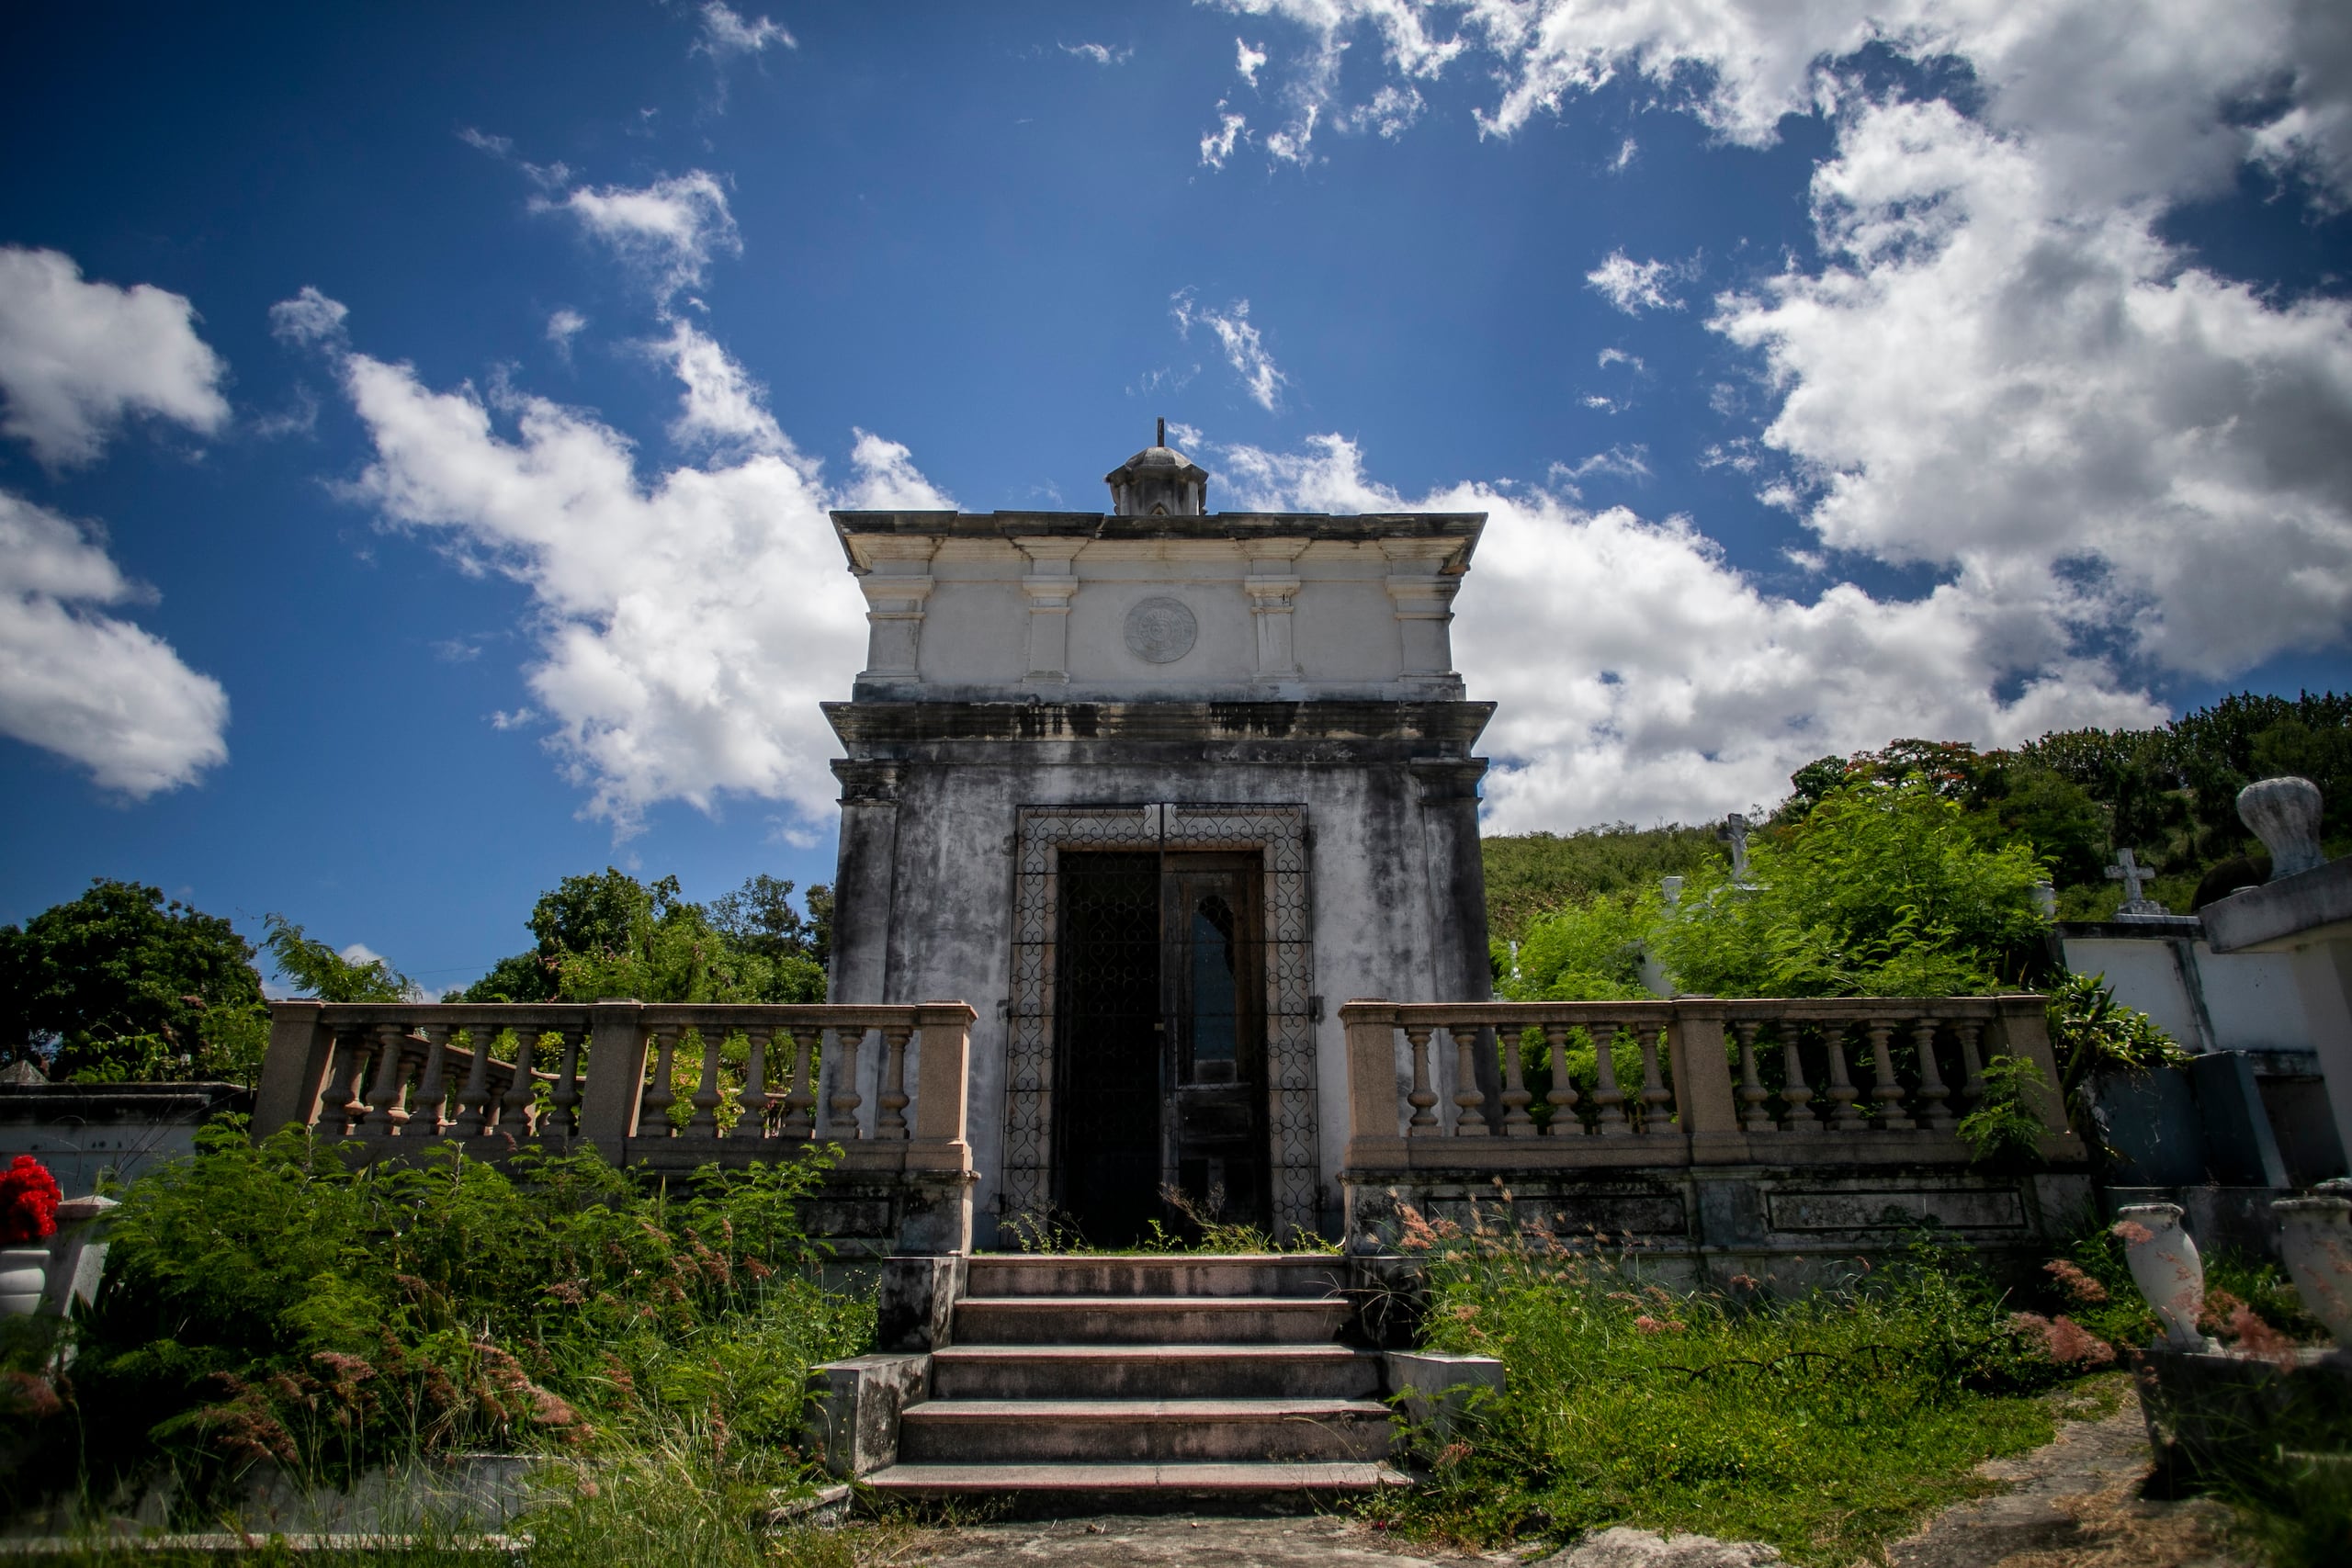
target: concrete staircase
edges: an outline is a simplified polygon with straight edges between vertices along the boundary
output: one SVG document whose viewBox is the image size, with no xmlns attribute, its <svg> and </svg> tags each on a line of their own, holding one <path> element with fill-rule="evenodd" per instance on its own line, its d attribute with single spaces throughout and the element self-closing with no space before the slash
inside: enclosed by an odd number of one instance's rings
<svg viewBox="0 0 2352 1568">
<path fill-rule="evenodd" d="M 1110 1257 L 973 1256 L 947 1345 L 931 1353 L 927 1389 L 899 1411 L 896 1461 L 863 1478 L 884 1496 L 996 1498 L 1024 1507 L 1082 1506 L 1119 1510 L 1364 1490 L 1405 1479 L 1383 1463 L 1391 1438 L 1382 1354 L 1339 1342 L 1351 1315 L 1342 1259 L 1318 1257 Z"/>
</svg>

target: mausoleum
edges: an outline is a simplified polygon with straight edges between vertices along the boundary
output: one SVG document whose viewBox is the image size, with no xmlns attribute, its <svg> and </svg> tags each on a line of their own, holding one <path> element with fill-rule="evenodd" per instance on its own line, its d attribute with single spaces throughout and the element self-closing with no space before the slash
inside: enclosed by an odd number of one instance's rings
<svg viewBox="0 0 2352 1568">
<path fill-rule="evenodd" d="M 831 998 L 846 1004 L 960 998 L 975 1007 L 967 1089 L 979 1244 L 1012 1214 L 1067 1216 L 1098 1244 L 1134 1239 L 1172 1187 L 1273 1231 L 1338 1229 L 1348 1086 L 1337 1002 L 1365 995 L 1477 1002 L 1490 995 L 1474 746 L 1493 705 L 1467 700 L 1450 657 L 1451 609 L 1485 523 L 1483 513 L 1329 514 L 1209 511 L 1206 473 L 1166 443 L 1162 439 L 1110 472 L 1108 512 L 835 512 L 832 520 L 869 608 L 869 655 L 848 699 L 825 707 L 845 751 Z"/>
</svg>

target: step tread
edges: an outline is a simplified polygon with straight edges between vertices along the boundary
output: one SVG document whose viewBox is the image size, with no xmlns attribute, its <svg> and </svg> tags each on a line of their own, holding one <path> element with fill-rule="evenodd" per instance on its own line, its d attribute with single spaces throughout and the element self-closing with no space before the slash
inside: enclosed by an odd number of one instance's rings
<svg viewBox="0 0 2352 1568">
<path fill-rule="evenodd" d="M 1272 1493 L 1307 1490 L 1363 1490 L 1411 1484 L 1409 1478 L 1385 1465 L 1369 1461 L 1227 1461 L 965 1464 L 959 1463 L 900 1463 L 883 1468 L 862 1478 L 862 1484 L 882 1492 L 932 1490 L 989 1492 L 1118 1492 L 1193 1491 L 1240 1493 Z"/>
<path fill-rule="evenodd" d="M 1050 1295 L 965 1296 L 956 1303 L 957 1312 L 968 1310 L 1159 1311 L 1177 1310 L 1200 1311 L 1327 1310 L 1349 1305 L 1345 1296 L 1337 1294 L 1316 1297 L 1295 1296 L 1160 1296 L 1120 1295 L 1094 1296 Z"/>
<path fill-rule="evenodd" d="M 1092 1422 L 1223 1422 L 1335 1418 L 1345 1416 L 1387 1417 L 1389 1407 L 1376 1401 L 1334 1398 L 1275 1398 L 1259 1399 L 1107 1399 L 1102 1400 L 954 1398 L 927 1400 L 904 1407 L 900 1422 L 924 1424 L 1016 1420 L 1027 1423 Z"/>
<path fill-rule="evenodd" d="M 1380 1359 L 1382 1352 L 1327 1342 L 1287 1342 L 1125 1344 L 1072 1343 L 1044 1343 L 956 1345 L 932 1351 L 934 1361 L 1047 1359 L 1089 1360 L 1108 1359 L 1124 1360 L 1246 1359 L 1290 1361 L 1311 1360 L 1335 1362 Z"/>
</svg>

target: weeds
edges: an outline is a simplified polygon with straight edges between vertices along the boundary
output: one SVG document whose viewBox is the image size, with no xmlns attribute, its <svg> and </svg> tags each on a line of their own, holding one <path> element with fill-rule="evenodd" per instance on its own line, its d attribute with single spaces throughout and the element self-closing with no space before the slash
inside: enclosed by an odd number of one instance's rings
<svg viewBox="0 0 2352 1568">
<path fill-rule="evenodd" d="M 1089 1241 L 1076 1218 L 1051 1203 L 1010 1216 L 1002 1224 L 1017 1250 L 1027 1254 L 1078 1256 L 1124 1256 L 1193 1253 L 1206 1255 L 1337 1254 L 1340 1245 L 1301 1229 L 1280 1240 L 1257 1225 L 1231 1219 L 1224 1187 L 1213 1186 L 1199 1199 L 1171 1184 L 1160 1188 L 1160 1197 L 1177 1217 L 1179 1228 L 1172 1230 L 1159 1219 L 1148 1220 L 1146 1234 L 1136 1246 L 1123 1248 L 1097 1247 Z"/>
<path fill-rule="evenodd" d="M 1847 1562 L 1908 1531 L 1928 1509 L 1984 1490 L 1973 1469 L 1984 1458 L 2026 1450 L 2052 1437 L 2052 1413 L 2039 1394 L 2083 1371 L 2011 1311 L 1959 1250 L 1923 1236 L 1901 1260 L 1875 1270 L 1859 1262 L 1844 1282 L 1786 1300 L 1743 1275 L 1725 1292 L 1675 1291 L 1653 1277 L 1637 1252 L 1574 1243 L 1540 1232 L 1432 1223 L 1404 1209 L 1405 1243 L 1428 1259 L 1427 1338 L 1432 1348 L 1498 1356 L 1507 1364 L 1508 1391 L 1478 1407 L 1452 1443 L 1430 1456 L 1430 1480 L 1410 1495 L 1380 1497 L 1369 1506 L 1400 1527 L 1485 1543 L 1531 1534 L 1563 1536 L 1619 1523 L 1770 1542 L 1798 1562 Z"/>
</svg>

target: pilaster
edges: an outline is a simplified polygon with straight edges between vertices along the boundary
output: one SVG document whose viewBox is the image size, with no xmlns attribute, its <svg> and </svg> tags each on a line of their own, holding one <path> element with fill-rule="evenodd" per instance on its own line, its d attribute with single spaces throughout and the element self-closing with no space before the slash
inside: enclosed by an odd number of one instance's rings
<svg viewBox="0 0 2352 1568">
<path fill-rule="evenodd" d="M 1398 626 L 1402 659 L 1399 681 L 1408 690 L 1441 696 L 1459 695 L 1461 680 L 1452 669 L 1450 641 L 1451 604 L 1460 583 L 1459 576 L 1446 570 L 1460 552 L 1455 541 L 1442 539 L 1381 539 L 1380 547 L 1390 566 L 1385 585 Z"/>
<path fill-rule="evenodd" d="M 1261 685 L 1280 685 L 1298 681 L 1303 673 L 1296 660 L 1294 625 L 1295 600 L 1301 584 L 1294 565 L 1309 542 L 1302 537 L 1259 540 L 1248 546 L 1249 570 L 1242 585 L 1248 598 L 1256 633 L 1257 682 Z"/>
<path fill-rule="evenodd" d="M 920 681 L 921 626 L 934 582 L 928 569 L 938 541 L 924 536 L 875 540 L 865 547 L 871 568 L 857 579 L 868 604 L 869 642 L 866 668 L 857 677 L 859 686 L 901 686 Z"/>
<path fill-rule="evenodd" d="M 1069 613 L 1080 582 L 1075 572 L 1075 558 L 1090 541 L 1057 537 L 1020 537 L 1013 541 L 1031 563 L 1020 584 L 1029 604 L 1028 666 L 1023 683 L 1029 686 L 1053 686 L 1068 684 L 1068 626 Z"/>
</svg>

